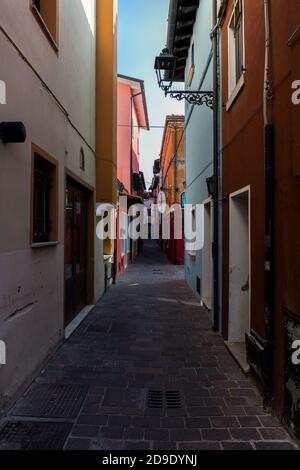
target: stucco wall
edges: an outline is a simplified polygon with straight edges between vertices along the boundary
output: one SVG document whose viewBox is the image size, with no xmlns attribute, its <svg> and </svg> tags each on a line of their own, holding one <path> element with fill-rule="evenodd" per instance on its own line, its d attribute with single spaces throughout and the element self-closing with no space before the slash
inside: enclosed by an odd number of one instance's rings
<svg viewBox="0 0 300 470">
<path fill-rule="evenodd" d="M 229 111 L 223 108 L 223 140 L 222 144 L 223 160 L 223 177 L 222 181 L 223 203 L 223 301 L 222 309 L 223 319 L 223 335 L 227 338 L 228 321 L 229 283 L 229 194 L 250 185 L 251 197 L 251 225 L 250 229 L 251 247 L 251 326 L 262 338 L 264 334 L 264 129 L 262 103 L 264 78 L 264 37 L 263 4 L 245 0 L 244 4 L 245 10 L 245 85 Z M 228 102 L 228 26 L 234 4 L 233 0 L 229 4 L 225 21 L 222 30 L 223 104 Z"/>
<path fill-rule="evenodd" d="M 117 123 L 118 121 L 117 142 L 117 174 L 118 178 L 125 186 L 126 190 L 130 192 L 131 188 L 130 163 L 131 141 L 131 101 L 132 91 L 131 86 L 121 82 L 118 82 L 118 116 Z M 132 154 L 133 160 L 132 162 L 133 172 L 139 173 L 139 142 L 140 132 L 135 105 L 133 103 L 132 110 L 133 125 Z"/>
<path fill-rule="evenodd" d="M 211 110 L 205 106 L 195 106 L 192 111 L 191 105 L 186 104 L 186 122 L 189 118 L 191 110 L 192 114 L 187 126 L 186 133 L 185 153 L 186 155 L 186 200 L 187 204 L 200 204 L 208 198 L 206 179 L 212 175 L 213 171 L 213 114 Z M 197 90 L 203 78 L 202 90 L 212 90 L 212 62 L 210 60 L 206 75 L 204 75 L 212 45 L 210 35 L 212 24 L 212 2 L 201 1 L 198 11 L 191 44 L 194 42 L 195 52 L 195 72 L 190 88 L 192 90 Z M 187 250 L 185 253 L 186 277 L 187 281 L 198 298 L 200 299 L 200 295 L 197 291 L 197 277 L 202 277 L 202 251 L 198 250 L 195 257 L 191 257 Z M 186 80 L 187 80 L 190 69 L 190 53 L 186 69 Z"/>
<path fill-rule="evenodd" d="M 0 245 L 0 339 L 7 343 L 7 364 L 0 369 L 0 400 L 2 404 L 15 394 L 31 379 L 34 372 L 63 338 L 64 330 L 64 239 L 65 169 L 69 170 L 91 187 L 95 188 L 95 41 L 93 27 L 95 16 L 95 0 L 60 0 L 59 23 L 59 48 L 58 55 L 53 49 L 29 7 L 29 1 L 3 0 L 0 4 L 0 23 L 9 38 L 0 31 L 0 48 L 1 64 L 0 79 L 5 81 L 7 86 L 7 105 L 0 105 L 0 121 L 23 120 L 27 130 L 27 140 L 25 144 L 0 145 L 0 210 L 1 218 Z M 36 144 L 58 161 L 58 244 L 53 247 L 31 249 L 30 231 L 31 219 L 30 209 L 31 203 L 32 143 Z M 103 292 L 103 274 L 102 247 L 99 241 L 95 241 L 95 299 Z M 86 162 L 85 171 L 79 170 L 80 147 L 84 149 Z"/>
</svg>

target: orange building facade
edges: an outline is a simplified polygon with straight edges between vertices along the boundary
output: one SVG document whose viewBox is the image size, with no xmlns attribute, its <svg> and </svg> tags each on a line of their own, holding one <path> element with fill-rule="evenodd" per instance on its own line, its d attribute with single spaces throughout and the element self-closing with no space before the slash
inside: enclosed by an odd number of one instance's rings
<svg viewBox="0 0 300 470">
<path fill-rule="evenodd" d="M 185 120 L 184 116 L 176 115 L 169 115 L 166 120 L 162 143 L 160 161 L 161 180 L 160 183 L 160 191 L 164 192 L 166 199 L 166 203 L 170 208 L 175 204 L 180 204 L 182 196 L 185 190 L 185 160 L 184 137 L 184 126 Z M 169 260 L 175 264 L 184 264 L 184 244 L 183 237 L 179 240 L 174 240 L 174 212 L 171 211 L 170 232 L 170 239 L 163 242 Z"/>
</svg>

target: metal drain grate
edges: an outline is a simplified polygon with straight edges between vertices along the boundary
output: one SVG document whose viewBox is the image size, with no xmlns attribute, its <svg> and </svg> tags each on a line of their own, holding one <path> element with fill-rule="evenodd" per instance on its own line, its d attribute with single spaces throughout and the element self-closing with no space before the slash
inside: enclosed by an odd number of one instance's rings
<svg viewBox="0 0 300 470">
<path fill-rule="evenodd" d="M 176 390 L 174 391 L 167 391 L 166 394 L 166 404 L 168 409 L 178 409 L 182 408 L 182 404 L 181 395 L 180 391 Z"/>
<path fill-rule="evenodd" d="M 148 390 L 148 408 L 155 408 L 160 409 L 164 408 L 171 409 L 182 409 L 182 400 L 181 391 L 177 390 L 166 391 L 164 392 L 160 390 Z"/>
<path fill-rule="evenodd" d="M 51 418 L 64 418 L 71 419 L 76 417 L 79 412 L 88 390 L 88 387 L 84 385 L 48 384 L 35 384 L 31 390 L 18 402 L 14 409 L 12 414 L 15 416 L 40 417 Z"/>
<path fill-rule="evenodd" d="M 62 450 L 65 442 L 72 428 L 72 424 L 68 423 L 35 422 L 26 421 L 12 421 L 7 423 L 0 431 L 0 450 Z"/>
<path fill-rule="evenodd" d="M 148 407 L 151 408 L 156 408 L 160 409 L 163 408 L 164 403 L 163 402 L 163 392 L 161 391 L 148 390 Z"/>
</svg>

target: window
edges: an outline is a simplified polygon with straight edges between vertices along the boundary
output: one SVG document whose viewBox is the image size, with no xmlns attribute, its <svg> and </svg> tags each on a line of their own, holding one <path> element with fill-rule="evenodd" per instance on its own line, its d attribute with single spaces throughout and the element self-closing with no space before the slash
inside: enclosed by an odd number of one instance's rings
<svg viewBox="0 0 300 470">
<path fill-rule="evenodd" d="M 53 45 L 57 48 L 58 38 L 58 0 L 32 0 L 32 9 L 48 37 Z"/>
<path fill-rule="evenodd" d="M 228 66 L 229 97 L 233 94 L 243 75 L 244 69 L 244 30 L 243 23 L 244 19 L 243 6 L 243 0 L 237 0 L 233 12 L 232 17 L 229 24 L 228 37 L 228 46 L 229 50 L 228 53 L 229 61 Z"/>
<path fill-rule="evenodd" d="M 33 197 L 33 221 L 32 240 L 33 244 L 54 242 L 57 238 L 57 210 L 56 203 L 57 199 L 56 194 L 56 165 L 51 162 L 47 159 L 36 153 L 34 153 Z"/>
</svg>

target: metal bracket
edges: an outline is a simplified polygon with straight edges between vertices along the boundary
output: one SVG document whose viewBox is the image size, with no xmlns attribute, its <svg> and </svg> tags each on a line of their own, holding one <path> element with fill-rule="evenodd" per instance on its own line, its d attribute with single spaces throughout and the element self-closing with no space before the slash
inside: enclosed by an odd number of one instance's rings
<svg viewBox="0 0 300 470">
<path fill-rule="evenodd" d="M 165 91 L 165 95 L 176 99 L 180 101 L 184 99 L 189 103 L 192 105 L 205 105 L 211 109 L 213 109 L 213 100 L 214 96 L 212 91 Z"/>
</svg>

